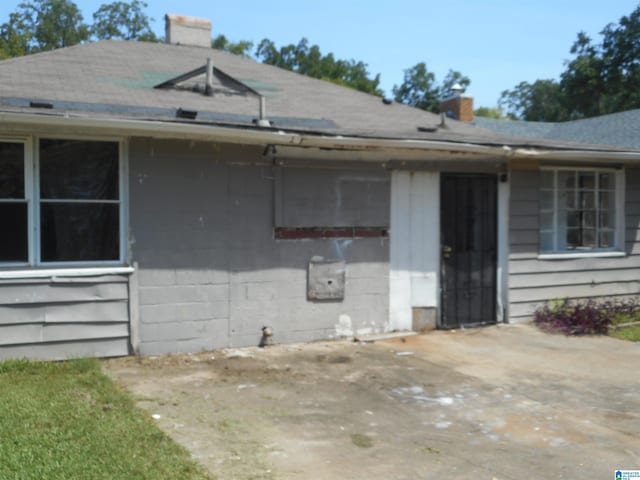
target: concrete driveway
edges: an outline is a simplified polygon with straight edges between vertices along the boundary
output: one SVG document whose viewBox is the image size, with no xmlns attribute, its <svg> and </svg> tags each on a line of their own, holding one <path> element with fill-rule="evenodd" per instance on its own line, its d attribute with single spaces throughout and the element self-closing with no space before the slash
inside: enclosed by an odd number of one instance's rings
<svg viewBox="0 0 640 480">
<path fill-rule="evenodd" d="M 417 337 L 371 343 L 337 342 L 224 351 L 180 356 L 105 361 L 107 372 L 134 394 L 142 408 L 158 418 L 159 425 L 221 479 L 491 479 L 612 479 L 615 468 L 640 469 L 640 345 L 604 337 L 576 338 L 545 334 L 522 324 L 452 332 L 433 332 Z"/>
</svg>

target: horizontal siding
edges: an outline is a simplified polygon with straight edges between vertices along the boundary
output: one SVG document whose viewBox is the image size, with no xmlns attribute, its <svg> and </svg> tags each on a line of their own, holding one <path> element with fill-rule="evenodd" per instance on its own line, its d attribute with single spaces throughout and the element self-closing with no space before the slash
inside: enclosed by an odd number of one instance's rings
<svg viewBox="0 0 640 480">
<path fill-rule="evenodd" d="M 578 277 L 574 274 L 569 275 L 565 272 L 555 272 L 529 273 L 517 275 L 511 275 L 509 287 L 514 290 L 538 287 L 554 287 L 570 285 L 589 285 L 617 281 L 622 281 L 626 282 L 635 281 L 640 281 L 640 271 L 636 268 L 626 268 L 615 271 L 615 278 L 612 278 L 611 270 L 590 270 L 582 271 Z"/>
<path fill-rule="evenodd" d="M 0 289 L 0 305 L 25 304 L 44 304 L 78 302 L 93 302 L 119 300 L 126 300 L 128 296 L 127 283 L 67 283 L 63 284 L 55 283 L 50 284 L 22 285 L 1 284 Z"/>
<path fill-rule="evenodd" d="M 6 280 L 0 283 L 0 358 L 25 357 L 43 359 L 57 359 L 81 356 L 113 356 L 128 355 L 129 346 L 128 278 L 124 276 L 101 276 L 76 278 L 20 280 L 15 282 Z"/>
<path fill-rule="evenodd" d="M 606 297 L 620 295 L 632 295 L 640 292 L 640 282 L 634 280 L 632 281 L 617 281 L 595 284 L 583 284 L 543 287 L 534 287 L 510 290 L 510 301 L 515 303 L 520 302 L 532 302 L 545 301 L 556 298 L 583 298 Z"/>
<path fill-rule="evenodd" d="M 82 324 L 73 323 L 68 324 L 54 324 L 52 325 L 34 324 L 10 325 L 1 327 L 0 345 L 25 344 L 55 342 L 74 341 L 88 339 L 113 338 L 128 338 L 128 325 L 123 323 Z"/>
<path fill-rule="evenodd" d="M 74 303 L 30 304 L 0 305 L 0 325 L 31 323 L 61 323 L 78 322 L 82 323 L 123 322 L 128 322 L 128 303 L 123 300 L 113 301 Z"/>
<path fill-rule="evenodd" d="M 534 172 L 512 172 L 510 211 L 509 299 L 509 321 L 530 320 L 535 309 L 553 298 L 587 299 L 630 298 L 640 295 L 640 186 L 640 170 L 626 170 L 626 197 L 625 212 L 626 240 L 624 257 L 613 257 L 561 259 L 539 259 L 538 230 L 538 174 Z"/>
<path fill-rule="evenodd" d="M 528 259 L 518 260 L 511 259 L 509 267 L 511 274 L 541 273 L 562 272 L 581 272 L 585 270 L 607 270 L 612 272 L 612 278 L 615 278 L 614 270 L 626 268 L 640 268 L 640 255 L 636 255 L 615 257 L 593 257 L 570 259 L 538 259 L 536 253 L 536 257 Z"/>
<path fill-rule="evenodd" d="M 128 348 L 128 339 L 120 338 L 114 339 L 86 340 L 75 342 L 64 342 L 21 345 L 0 346 L 0 359 L 4 360 L 8 359 L 25 358 L 43 360 L 61 360 L 86 357 L 112 357 L 125 355 L 121 352 L 126 352 Z"/>
</svg>

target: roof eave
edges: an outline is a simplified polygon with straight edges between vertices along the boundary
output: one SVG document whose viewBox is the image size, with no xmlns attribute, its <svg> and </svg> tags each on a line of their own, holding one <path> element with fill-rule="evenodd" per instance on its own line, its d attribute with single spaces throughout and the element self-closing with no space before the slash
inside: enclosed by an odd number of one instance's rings
<svg viewBox="0 0 640 480">
<path fill-rule="evenodd" d="M 9 112 L 0 112 L 0 128 L 9 134 L 22 135 L 33 133 L 40 134 L 76 134 L 80 132 L 93 135 L 134 136 L 157 138 L 211 141 L 253 145 L 269 145 L 307 149 L 334 150 L 362 152 L 395 153 L 405 152 L 409 160 L 420 160 L 419 152 L 429 152 L 448 157 L 461 156 L 467 158 L 494 160 L 528 159 L 574 161 L 596 160 L 603 161 L 628 162 L 640 161 L 640 152 L 632 152 L 582 149 L 514 148 L 507 145 L 490 145 L 432 140 L 372 138 L 332 135 L 321 135 L 251 127 L 236 127 L 232 126 L 144 120 Z M 370 155 L 375 161 L 379 161 L 378 155 Z M 364 160 L 368 157 L 360 155 Z"/>
</svg>

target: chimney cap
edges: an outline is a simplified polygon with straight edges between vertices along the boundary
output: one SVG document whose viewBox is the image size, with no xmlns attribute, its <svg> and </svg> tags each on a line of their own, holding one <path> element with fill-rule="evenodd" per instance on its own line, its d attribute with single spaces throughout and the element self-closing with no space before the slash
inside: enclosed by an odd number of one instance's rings
<svg viewBox="0 0 640 480">
<path fill-rule="evenodd" d="M 455 83 L 451 88 L 453 95 L 461 95 L 465 90 L 459 83 Z"/>
</svg>

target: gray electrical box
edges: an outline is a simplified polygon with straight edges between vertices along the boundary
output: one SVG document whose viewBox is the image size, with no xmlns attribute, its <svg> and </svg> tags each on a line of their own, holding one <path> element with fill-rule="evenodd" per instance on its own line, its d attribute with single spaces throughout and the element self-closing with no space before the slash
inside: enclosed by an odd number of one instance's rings
<svg viewBox="0 0 640 480">
<path fill-rule="evenodd" d="M 308 272 L 308 300 L 344 300 L 346 262 L 339 260 L 326 260 L 322 257 L 314 257 L 309 261 Z"/>
</svg>

